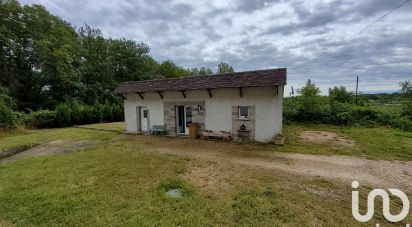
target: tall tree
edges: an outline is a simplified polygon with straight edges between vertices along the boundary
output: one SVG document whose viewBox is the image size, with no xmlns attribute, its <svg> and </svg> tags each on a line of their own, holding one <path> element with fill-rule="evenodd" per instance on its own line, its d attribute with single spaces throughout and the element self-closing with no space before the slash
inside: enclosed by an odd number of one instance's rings
<svg viewBox="0 0 412 227">
<path fill-rule="evenodd" d="M 35 40 L 32 54 L 33 58 L 32 72 L 33 76 L 40 80 L 36 83 L 36 93 L 40 94 L 42 103 L 37 106 L 42 108 L 47 108 L 52 107 L 76 95 L 80 89 L 79 85 L 81 77 L 79 70 L 80 58 L 79 53 L 80 45 L 76 31 L 66 22 L 52 15 L 43 7 L 38 4 L 33 6 L 24 8 L 28 18 L 28 25 L 32 30 L 32 36 Z"/>
<path fill-rule="evenodd" d="M 347 91 L 346 87 L 342 86 L 338 87 L 336 86 L 333 88 L 329 88 L 329 98 L 332 104 L 337 101 L 338 102 L 344 103 L 348 103 L 352 102 L 353 97 L 353 93 L 348 91 Z"/>
<path fill-rule="evenodd" d="M 176 65 L 175 63 L 170 60 L 167 60 L 160 64 L 158 69 L 157 72 L 160 75 L 165 78 L 172 78 L 187 77 L 192 75 L 191 71 L 185 69 Z"/>
<path fill-rule="evenodd" d="M 297 89 L 297 93 L 301 95 L 299 97 L 302 101 L 302 107 L 301 107 L 306 114 L 311 117 L 312 114 L 316 113 L 316 107 L 317 109 L 316 100 L 317 98 L 320 94 L 320 89 L 309 79 L 308 79 L 305 85 L 305 86 L 300 89 Z"/>
<path fill-rule="evenodd" d="M 136 43 L 135 41 L 123 39 L 110 39 L 108 45 L 109 43 L 109 54 L 115 79 L 117 82 L 132 81 L 138 81 L 142 80 L 149 79 L 152 73 L 154 73 L 154 69 L 152 69 L 152 65 L 148 64 L 148 62 L 154 60 L 148 55 L 150 48 L 146 44 L 142 43 Z"/>
<path fill-rule="evenodd" d="M 170 78 L 191 76 L 190 71 L 178 66 L 169 60 L 160 64 L 149 55 L 150 48 L 146 44 L 124 39 L 106 39 L 99 30 L 86 25 L 77 31 L 68 23 L 58 17 L 51 14 L 41 5 L 26 5 L 22 7 L 17 0 L 0 0 L 0 87 L 5 87 L 16 102 L 18 110 L 35 109 L 54 109 L 59 103 L 77 100 L 86 104 L 103 103 L 118 103 L 120 99 L 112 94 L 113 89 L 121 82 L 133 80 L 144 80 L 156 78 Z"/>
<path fill-rule="evenodd" d="M 79 33 L 81 45 L 82 46 L 81 51 L 82 64 L 80 66 L 80 71 L 82 75 L 82 84 L 84 86 L 80 95 L 83 101 L 88 104 L 92 104 L 97 101 L 102 102 L 108 101 L 112 98 L 111 90 L 116 84 L 113 74 L 111 59 L 109 53 L 109 42 L 102 35 L 100 30 L 92 28 L 87 25 L 84 27 L 80 28 Z"/>
<path fill-rule="evenodd" d="M 405 81 L 400 83 L 401 89 L 401 94 L 403 98 L 402 107 L 402 111 L 401 115 L 409 117 L 412 121 L 412 82 L 410 81 Z"/>
<path fill-rule="evenodd" d="M 199 75 L 202 76 L 209 75 L 213 74 L 213 71 L 209 68 L 201 67 L 199 71 Z"/>
<path fill-rule="evenodd" d="M 234 73 L 235 72 L 232 66 L 231 67 L 228 63 L 222 62 L 220 64 L 219 62 L 218 69 L 218 74 Z"/>
</svg>

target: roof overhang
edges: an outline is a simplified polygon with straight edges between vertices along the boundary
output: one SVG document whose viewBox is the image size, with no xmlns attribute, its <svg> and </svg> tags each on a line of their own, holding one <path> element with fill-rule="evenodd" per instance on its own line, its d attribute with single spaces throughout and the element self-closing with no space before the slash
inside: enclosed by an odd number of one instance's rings
<svg viewBox="0 0 412 227">
<path fill-rule="evenodd" d="M 282 85 L 286 85 L 287 72 L 287 68 L 280 68 L 278 69 L 273 69 L 253 71 L 241 72 L 219 75 L 198 76 L 192 77 L 168 79 L 156 80 L 140 81 L 126 82 L 119 85 L 113 92 L 117 94 L 126 94 L 135 93 L 139 94 L 147 92 L 157 92 L 159 93 L 167 91 L 178 91 L 183 92 L 189 90 L 207 90 L 223 88 L 234 88 L 257 87 L 276 87 Z"/>
</svg>

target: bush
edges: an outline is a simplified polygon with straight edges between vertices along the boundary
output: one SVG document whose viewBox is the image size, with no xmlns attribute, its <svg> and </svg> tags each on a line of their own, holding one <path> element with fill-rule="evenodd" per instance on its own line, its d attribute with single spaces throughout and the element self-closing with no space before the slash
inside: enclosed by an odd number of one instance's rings
<svg viewBox="0 0 412 227">
<path fill-rule="evenodd" d="M 328 108 L 326 105 L 322 104 L 316 100 L 312 105 L 308 105 L 306 100 L 299 97 L 294 98 L 285 100 L 284 105 L 284 120 L 288 121 L 309 122 L 322 123 L 328 115 Z"/>
<path fill-rule="evenodd" d="M 107 104 L 106 104 L 102 106 L 101 121 L 108 122 L 108 121 L 112 121 L 114 117 L 113 116 L 113 109 L 111 105 Z"/>
<path fill-rule="evenodd" d="M 119 104 L 120 105 L 114 105 L 113 108 L 113 121 L 120 121 L 124 120 L 124 113 L 123 106 Z"/>
<path fill-rule="evenodd" d="M 56 113 L 56 121 L 58 126 L 62 127 L 79 124 L 85 124 L 105 122 L 116 121 L 123 119 L 123 109 L 121 105 L 117 104 L 112 104 L 108 103 L 104 104 L 96 103 L 91 106 L 86 105 L 80 102 L 75 101 L 68 103 L 64 103 L 57 106 L 55 111 Z"/>
<path fill-rule="evenodd" d="M 13 118 L 13 113 L 12 109 L 7 106 L 2 102 L 0 102 L 0 128 L 10 128 L 14 127 Z"/>
<path fill-rule="evenodd" d="M 88 123 L 84 121 L 83 110 L 86 107 L 77 101 L 75 101 L 73 102 L 65 105 L 68 105 L 70 109 L 70 116 L 71 124 L 77 124 Z"/>
<path fill-rule="evenodd" d="M 406 117 L 402 117 L 398 119 L 394 121 L 393 121 L 391 125 L 396 128 L 398 128 L 405 131 L 412 131 L 412 120 Z"/>
<path fill-rule="evenodd" d="M 412 100 L 408 100 L 403 103 L 402 104 L 402 110 L 401 115 L 405 117 L 409 117 L 409 119 L 412 119 Z"/>
<path fill-rule="evenodd" d="M 23 112 L 13 112 L 13 122 L 15 126 L 27 126 L 27 125 L 31 124 L 32 120 L 32 116 Z"/>
<path fill-rule="evenodd" d="M 63 127 L 72 125 L 71 110 L 67 104 L 61 104 L 56 107 L 55 112 L 56 122 L 59 127 Z"/>
<path fill-rule="evenodd" d="M 92 116 L 92 120 L 93 124 L 94 122 L 98 123 L 96 122 L 102 122 L 103 118 L 102 113 L 103 105 L 99 103 L 95 103 L 92 107 L 91 105 Z"/>
<path fill-rule="evenodd" d="M 13 112 L 11 108 L 10 108 L 2 102 L 0 102 L 0 128 L 11 128 L 17 126 L 24 126 L 36 128 L 65 127 L 78 124 L 85 124 L 116 121 L 124 120 L 123 107 L 121 104 L 113 103 L 108 103 L 104 104 L 96 103 L 94 105 L 90 106 L 74 100 L 73 102 L 63 103 L 56 107 L 55 111 L 43 110 L 36 111 L 29 114 L 22 112 Z"/>
<path fill-rule="evenodd" d="M 394 127 L 401 128 L 398 126 L 403 125 L 402 128 L 406 130 L 408 124 L 405 120 L 395 123 L 400 117 L 393 114 L 379 112 L 363 106 L 356 106 L 350 103 L 332 102 L 330 104 L 317 100 L 316 105 L 311 108 L 306 108 L 307 106 L 301 103 L 302 100 L 298 97 L 290 99 L 286 99 L 284 103 L 284 117 L 285 121 L 309 122 L 314 123 L 324 123 L 338 125 L 355 125 L 367 127 L 372 127 L 378 124 L 383 125 L 391 125 Z"/>
<path fill-rule="evenodd" d="M 34 128 L 50 128 L 55 126 L 56 124 L 56 116 L 54 111 L 46 110 L 41 110 L 34 112 L 30 113 L 31 121 L 30 125 Z"/>
</svg>

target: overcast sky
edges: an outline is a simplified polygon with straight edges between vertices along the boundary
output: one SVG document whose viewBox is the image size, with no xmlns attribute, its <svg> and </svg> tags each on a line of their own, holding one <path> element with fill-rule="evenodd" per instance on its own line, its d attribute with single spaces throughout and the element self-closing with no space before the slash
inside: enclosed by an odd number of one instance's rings
<svg viewBox="0 0 412 227">
<path fill-rule="evenodd" d="M 397 90 L 401 80 L 412 80 L 412 1 L 407 4 L 367 30 L 355 39 L 343 41 L 405 0 L 344 0 L 338 1 L 316 0 L 236 0 L 232 1 L 222 0 L 187 1 L 183 0 L 86 0 L 22 0 L 21 4 L 42 4 L 52 13 L 69 22 L 77 28 L 86 24 L 99 28 L 106 37 L 131 39 L 148 44 L 151 48 L 151 56 L 160 61 L 171 59 L 179 65 L 188 68 L 206 66 L 216 70 L 216 65 L 221 61 L 228 62 L 238 71 L 283 67 L 288 67 L 288 84 L 286 93 L 290 90 L 290 86 L 297 88 L 303 85 L 309 77 L 325 92 L 327 88 L 336 85 L 344 85 L 353 91 L 356 79 L 356 74 L 360 76 L 360 91 Z M 312 59 L 325 51 L 329 50 L 320 57 Z"/>
</svg>

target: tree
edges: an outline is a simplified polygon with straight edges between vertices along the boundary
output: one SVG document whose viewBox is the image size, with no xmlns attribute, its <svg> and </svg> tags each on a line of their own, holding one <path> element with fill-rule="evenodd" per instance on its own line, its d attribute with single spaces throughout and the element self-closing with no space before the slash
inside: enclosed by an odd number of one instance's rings
<svg viewBox="0 0 412 227">
<path fill-rule="evenodd" d="M 27 111 L 31 110 L 46 109 L 54 110 L 59 104 L 78 101 L 83 104 L 92 105 L 99 103 L 118 105 L 122 99 L 112 94 L 113 89 L 121 82 L 162 78 L 171 78 L 191 76 L 190 71 L 178 66 L 169 60 L 160 64 L 149 55 L 150 48 L 146 44 L 124 39 L 106 39 L 100 30 L 87 25 L 77 30 L 67 22 L 58 17 L 51 14 L 41 5 L 29 5 L 21 6 L 17 0 L 0 0 L 0 86 L 7 89 L 7 98 L 0 88 L 0 98 L 5 106 L 9 106 L 8 97 L 12 97 L 15 109 Z"/>
<path fill-rule="evenodd" d="M 298 94 L 305 98 L 313 99 L 319 95 L 320 93 L 320 89 L 317 87 L 315 85 L 310 79 L 308 79 L 305 85 L 305 86 L 300 89 L 297 89 Z"/>
<path fill-rule="evenodd" d="M 8 97 L 8 92 L 6 88 L 0 87 L 0 128 L 11 127 L 13 126 L 13 114 L 12 110 L 14 106 L 14 101 L 9 95 Z"/>
<path fill-rule="evenodd" d="M 404 98 L 408 99 L 412 99 L 412 82 L 408 80 L 408 81 L 401 82 L 400 84 L 401 90 L 401 94 Z"/>
<path fill-rule="evenodd" d="M 2 77 L 0 81 L 0 85 L 8 88 L 11 94 L 16 100 L 19 109 L 31 108 L 29 109 L 50 108 L 50 100 L 62 101 L 64 94 L 75 93 L 72 81 L 75 81 L 78 76 L 76 64 L 78 42 L 76 32 L 68 23 L 55 16 L 51 15 L 43 6 L 39 5 L 27 6 L 21 7 L 17 1 L 13 0 L 0 1 L 0 43 L 0 73 Z"/>
<path fill-rule="evenodd" d="M 210 68 L 202 67 L 199 69 L 197 68 L 193 68 L 190 70 L 193 76 L 199 76 L 212 75 L 213 73 L 213 72 Z"/>
<path fill-rule="evenodd" d="M 213 71 L 209 68 L 201 67 L 199 71 L 199 74 L 200 76 L 211 75 L 213 74 Z"/>
<path fill-rule="evenodd" d="M 412 121 L 412 82 L 410 81 L 405 81 L 400 83 L 401 89 L 401 95 L 403 99 L 402 106 L 402 110 L 401 115 L 404 116 L 409 117 Z"/>
<path fill-rule="evenodd" d="M 337 101 L 338 102 L 344 103 L 348 103 L 352 102 L 353 97 L 353 93 L 348 91 L 347 91 L 346 87 L 342 86 L 338 87 L 336 86 L 333 88 L 329 88 L 329 98 L 332 104 Z"/>
<path fill-rule="evenodd" d="M 175 63 L 170 60 L 166 60 L 161 64 L 160 65 L 157 71 L 157 73 L 165 78 L 174 78 L 187 77 L 192 75 L 192 72 L 176 65 Z"/>
<path fill-rule="evenodd" d="M 11 96 L 10 98 L 8 89 L 0 86 L 0 103 L 4 103 L 3 104 L 11 109 L 15 109 L 16 107 L 15 101 Z"/>
<path fill-rule="evenodd" d="M 197 68 L 193 68 L 190 70 L 192 74 L 192 76 L 199 76 L 199 70 Z"/>
<path fill-rule="evenodd" d="M 150 47 L 143 43 L 137 43 L 133 40 L 119 39 L 111 39 L 108 41 L 109 49 L 109 56 L 112 68 L 116 82 L 135 81 L 139 81 L 149 79 L 153 72 L 152 65 L 148 64 L 148 61 L 153 60 L 149 55 Z"/>
<path fill-rule="evenodd" d="M 218 69 L 218 74 L 234 73 L 235 72 L 232 66 L 231 67 L 228 63 L 222 62 L 220 64 L 219 62 Z"/>
<path fill-rule="evenodd" d="M 314 85 L 310 79 L 308 79 L 305 85 L 305 86 L 300 89 L 297 89 L 297 93 L 301 96 L 297 97 L 299 101 L 299 106 L 298 110 L 301 114 L 300 118 L 303 120 L 308 121 L 319 119 L 317 116 L 318 115 L 320 111 L 316 102 L 318 97 L 320 94 L 320 89 Z"/>
</svg>

